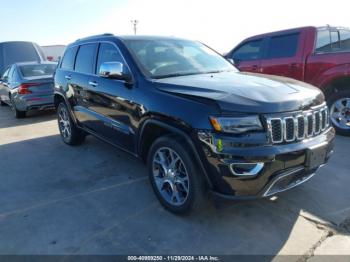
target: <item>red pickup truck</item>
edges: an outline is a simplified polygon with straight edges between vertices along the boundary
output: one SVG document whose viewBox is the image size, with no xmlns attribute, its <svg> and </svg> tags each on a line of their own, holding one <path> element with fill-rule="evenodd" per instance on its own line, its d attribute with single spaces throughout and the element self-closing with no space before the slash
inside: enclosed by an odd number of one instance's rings
<svg viewBox="0 0 350 262">
<path fill-rule="evenodd" d="M 243 71 L 284 76 L 307 82 L 320 88 L 325 94 L 330 112 L 331 121 L 339 134 L 350 135 L 350 29 L 326 26 L 328 27 L 304 27 L 275 32 L 254 36 L 246 39 L 227 54 L 225 58 L 232 59 L 238 68 Z"/>
</svg>

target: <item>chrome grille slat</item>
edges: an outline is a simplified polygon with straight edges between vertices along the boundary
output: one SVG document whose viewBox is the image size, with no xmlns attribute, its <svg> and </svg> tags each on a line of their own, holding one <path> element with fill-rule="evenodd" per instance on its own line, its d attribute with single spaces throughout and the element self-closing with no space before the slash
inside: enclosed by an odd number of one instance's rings
<svg viewBox="0 0 350 262">
<path fill-rule="evenodd" d="M 325 130 L 329 125 L 329 118 L 328 109 L 326 105 L 321 108 L 297 113 L 294 113 L 283 114 L 283 117 L 268 116 L 266 117 L 268 130 L 271 142 L 274 143 L 281 143 L 288 142 L 288 143 L 316 136 Z"/>
</svg>

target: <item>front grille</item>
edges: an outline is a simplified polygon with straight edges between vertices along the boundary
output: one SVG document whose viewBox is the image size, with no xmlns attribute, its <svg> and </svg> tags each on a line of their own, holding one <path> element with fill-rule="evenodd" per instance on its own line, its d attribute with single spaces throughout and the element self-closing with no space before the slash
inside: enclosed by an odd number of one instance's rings
<svg viewBox="0 0 350 262">
<path fill-rule="evenodd" d="M 268 130 L 272 143 L 279 143 L 292 142 L 315 136 L 319 134 L 326 129 L 329 125 L 329 118 L 328 109 L 326 105 L 318 109 L 306 111 L 290 113 L 291 114 L 285 114 L 281 117 L 277 117 L 276 115 L 272 115 L 266 116 Z"/>
</svg>

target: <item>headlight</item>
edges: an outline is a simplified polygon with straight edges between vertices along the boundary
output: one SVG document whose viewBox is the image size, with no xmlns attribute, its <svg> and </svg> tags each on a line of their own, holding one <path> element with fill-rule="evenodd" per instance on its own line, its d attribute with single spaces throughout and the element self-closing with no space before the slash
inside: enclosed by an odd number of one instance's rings
<svg viewBox="0 0 350 262">
<path fill-rule="evenodd" d="M 245 132 L 250 131 L 256 131 L 263 130 L 263 128 L 260 120 L 258 116 L 246 116 L 242 117 L 210 117 L 210 121 L 215 130 L 228 133 L 232 133 L 236 134 Z"/>
</svg>

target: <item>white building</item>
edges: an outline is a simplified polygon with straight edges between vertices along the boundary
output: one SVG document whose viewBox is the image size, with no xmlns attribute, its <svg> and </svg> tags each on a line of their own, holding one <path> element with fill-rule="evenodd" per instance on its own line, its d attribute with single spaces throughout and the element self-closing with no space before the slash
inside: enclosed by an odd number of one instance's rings
<svg viewBox="0 0 350 262">
<path fill-rule="evenodd" d="M 59 60 L 62 56 L 66 47 L 65 45 L 51 45 L 47 46 L 42 46 L 42 48 L 44 52 L 47 59 L 47 60 L 51 61 L 55 61 L 55 62 L 59 61 Z"/>
</svg>

